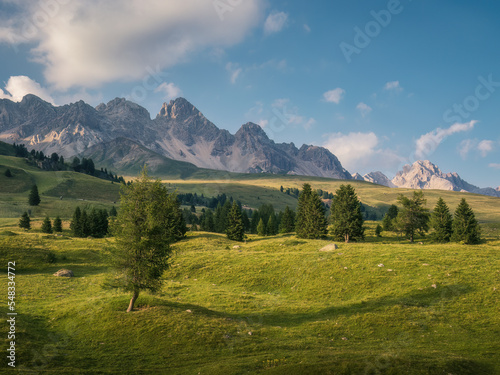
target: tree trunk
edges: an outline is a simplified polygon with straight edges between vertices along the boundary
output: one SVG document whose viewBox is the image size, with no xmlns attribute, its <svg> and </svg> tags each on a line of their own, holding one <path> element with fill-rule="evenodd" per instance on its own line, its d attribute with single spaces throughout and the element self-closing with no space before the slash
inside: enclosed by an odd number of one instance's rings
<svg viewBox="0 0 500 375">
<path fill-rule="evenodd" d="M 129 312 L 133 310 L 134 304 L 139 295 L 139 290 L 137 289 L 135 290 L 134 291 L 132 297 L 130 301 L 129 308 L 128 306 L 127 312 Z"/>
<path fill-rule="evenodd" d="M 349 243 L 350 238 L 349 235 L 350 234 L 345 234 L 345 243 Z"/>
</svg>

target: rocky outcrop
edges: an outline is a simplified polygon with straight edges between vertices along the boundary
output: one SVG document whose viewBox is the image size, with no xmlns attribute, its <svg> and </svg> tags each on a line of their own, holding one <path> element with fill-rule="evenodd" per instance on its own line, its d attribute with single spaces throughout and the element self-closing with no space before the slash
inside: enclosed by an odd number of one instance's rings
<svg viewBox="0 0 500 375">
<path fill-rule="evenodd" d="M 375 172 L 372 172 L 363 176 L 363 180 L 368 182 L 393 188 L 396 187 L 386 175 L 379 171 Z"/>
</svg>

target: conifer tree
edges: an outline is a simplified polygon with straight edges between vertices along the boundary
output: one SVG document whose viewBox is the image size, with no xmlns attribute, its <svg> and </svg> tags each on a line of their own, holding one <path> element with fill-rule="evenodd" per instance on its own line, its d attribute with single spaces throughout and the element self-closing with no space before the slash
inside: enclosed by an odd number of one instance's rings
<svg viewBox="0 0 500 375">
<path fill-rule="evenodd" d="M 458 242 L 462 242 L 465 244 L 476 244 L 481 242 L 481 236 L 480 227 L 476 219 L 473 211 L 467 202 L 465 198 L 463 198 L 457 208 L 455 212 L 453 223 L 453 227 L 452 240 Z"/>
<path fill-rule="evenodd" d="M 389 208 L 382 221 L 383 230 L 386 231 L 393 231 L 394 229 L 394 220 L 397 216 L 399 211 L 397 206 L 392 204 Z"/>
<path fill-rule="evenodd" d="M 211 232 L 215 232 L 215 228 L 213 211 L 211 209 L 207 209 L 205 212 L 201 222 L 201 229 L 204 231 Z"/>
<path fill-rule="evenodd" d="M 115 206 L 112 206 L 111 210 L 110 208 L 109 216 L 112 217 L 116 217 L 117 215 L 117 211 Z"/>
<path fill-rule="evenodd" d="M 59 232 L 59 233 L 63 231 L 62 228 L 62 221 L 60 217 L 58 216 L 54 219 L 53 228 L 54 232 Z"/>
<path fill-rule="evenodd" d="M 295 214 L 287 205 L 284 212 L 280 223 L 279 232 L 282 233 L 290 233 L 294 231 L 295 229 Z"/>
<path fill-rule="evenodd" d="M 448 207 L 441 196 L 438 200 L 433 212 L 432 211 L 430 222 L 431 226 L 434 230 L 434 233 L 432 235 L 434 240 L 441 243 L 445 243 L 450 241 L 452 233 L 452 223 L 453 219 Z"/>
<path fill-rule="evenodd" d="M 331 212 L 331 220 L 332 224 L 331 233 L 334 238 L 338 240 L 344 240 L 347 244 L 351 240 L 360 240 L 364 239 L 364 230 L 363 226 L 364 222 L 363 216 L 361 210 L 361 205 L 354 188 L 350 185 L 341 185 L 339 189 L 336 192 L 332 203 Z"/>
<path fill-rule="evenodd" d="M 243 223 L 241 210 L 237 203 L 234 202 L 228 215 L 228 222 L 226 232 L 227 238 L 234 241 L 243 241 L 244 235 L 244 227 Z"/>
<path fill-rule="evenodd" d="M 266 227 L 262 218 L 260 218 L 257 227 L 257 234 L 260 236 L 266 236 Z"/>
<path fill-rule="evenodd" d="M 29 195 L 28 200 L 29 205 L 32 206 L 37 206 L 39 205 L 41 201 L 36 183 L 32 188 Z"/>
<path fill-rule="evenodd" d="M 81 237 L 87 237 L 91 235 L 91 229 L 89 217 L 86 209 L 83 209 L 81 215 L 80 219 L 81 231 Z"/>
<path fill-rule="evenodd" d="M 46 216 L 43 222 L 41 227 L 41 231 L 44 233 L 48 233 L 48 234 L 52 233 L 52 225 L 49 217 L 47 216 Z"/>
<path fill-rule="evenodd" d="M 383 229 L 381 225 L 379 223 L 376 227 L 375 232 L 376 237 L 381 237 L 381 234 Z"/>
<path fill-rule="evenodd" d="M 266 234 L 269 235 L 275 235 L 277 234 L 276 223 L 275 215 L 274 213 L 270 215 L 269 218 L 266 228 Z"/>
<path fill-rule="evenodd" d="M 404 195 L 400 194 L 398 201 L 403 207 L 399 212 L 395 222 L 397 226 L 410 240 L 413 244 L 415 235 L 417 233 L 423 234 L 429 230 L 429 214 L 427 209 L 425 208 L 426 200 L 422 191 L 415 191 L 412 198 L 405 197 Z"/>
<path fill-rule="evenodd" d="M 72 219 L 70 223 L 70 228 L 73 233 L 73 236 L 78 237 L 83 237 L 82 229 L 81 216 L 81 210 L 79 206 L 78 205 L 75 209 Z"/>
<path fill-rule="evenodd" d="M 19 222 L 19 227 L 23 229 L 30 230 L 31 228 L 31 221 L 29 216 L 27 212 L 24 212 Z"/>
<path fill-rule="evenodd" d="M 325 237 L 327 232 L 327 224 L 324 207 L 316 191 L 312 191 L 309 184 L 305 183 L 299 197 L 297 213 L 296 226 L 297 237 L 301 238 L 314 239 Z"/>
<path fill-rule="evenodd" d="M 11 173 L 10 169 L 6 169 L 6 171 L 4 173 L 5 176 L 9 178 L 13 177 L 12 173 Z"/>
</svg>

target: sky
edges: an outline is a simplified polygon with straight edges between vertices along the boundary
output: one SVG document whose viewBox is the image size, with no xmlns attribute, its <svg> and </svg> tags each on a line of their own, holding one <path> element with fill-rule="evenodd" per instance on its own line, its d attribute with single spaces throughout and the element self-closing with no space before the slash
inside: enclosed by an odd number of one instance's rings
<svg viewBox="0 0 500 375">
<path fill-rule="evenodd" d="M 30 92 L 58 106 L 82 100 L 94 106 L 118 97 L 124 97 L 147 108 L 154 119 L 164 102 L 183 96 L 217 126 L 234 133 L 246 122 L 259 123 L 274 142 L 294 142 L 298 148 L 304 143 L 327 147 L 351 173 L 383 172 L 391 178 L 405 165 L 420 160 L 430 160 L 444 172 L 458 172 L 463 179 L 480 187 L 498 187 L 500 182 L 500 48 L 499 1 L 431 0 L 346 1 L 320 0 L 312 2 L 285 0 L 61 0 L 26 1 L 0 0 L 0 97 L 17 101 Z"/>
</svg>

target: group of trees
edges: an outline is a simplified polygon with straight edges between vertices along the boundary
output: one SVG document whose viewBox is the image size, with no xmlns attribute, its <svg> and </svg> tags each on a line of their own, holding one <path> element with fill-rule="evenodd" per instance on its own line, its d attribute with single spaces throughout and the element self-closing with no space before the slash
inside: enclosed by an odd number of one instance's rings
<svg viewBox="0 0 500 375">
<path fill-rule="evenodd" d="M 61 218 L 58 216 L 54 219 L 53 224 L 50 219 L 47 215 L 42 223 L 41 230 L 44 233 L 62 232 L 63 231 Z M 26 230 L 31 230 L 31 220 L 28 213 L 24 212 L 19 221 L 19 227 Z"/>
<path fill-rule="evenodd" d="M 445 201 L 440 196 L 432 213 L 425 208 L 426 200 L 422 191 L 416 191 L 411 198 L 405 196 L 401 194 L 398 198 L 398 202 L 402 207 L 399 209 L 396 205 L 391 206 L 382 221 L 384 231 L 392 231 L 403 234 L 413 243 L 417 234 L 423 235 L 433 228 L 432 239 L 437 242 L 442 243 L 453 241 L 468 244 L 475 244 L 481 242 L 480 228 L 473 211 L 467 202 L 465 198 L 463 198 L 457 208 L 453 217 Z"/>
<path fill-rule="evenodd" d="M 82 210 L 80 207 L 76 207 L 70 224 L 70 228 L 74 236 L 83 238 L 91 236 L 91 237 L 100 238 L 105 237 L 108 233 L 109 229 L 108 214 L 107 210 L 92 208 L 89 212 L 86 207 Z"/>
</svg>

